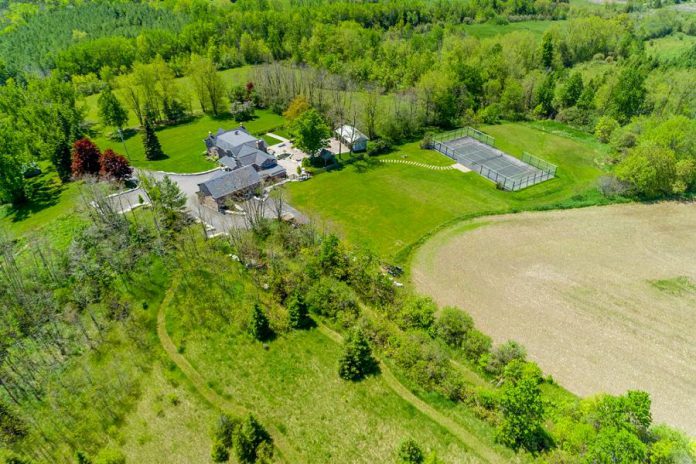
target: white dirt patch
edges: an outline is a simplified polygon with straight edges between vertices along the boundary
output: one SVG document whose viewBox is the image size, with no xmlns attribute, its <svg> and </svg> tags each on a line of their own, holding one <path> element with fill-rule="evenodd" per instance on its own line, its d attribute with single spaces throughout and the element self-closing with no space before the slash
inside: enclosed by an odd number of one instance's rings
<svg viewBox="0 0 696 464">
<path fill-rule="evenodd" d="M 617 394 L 630 389 L 641 389 L 651 393 L 655 420 L 679 427 L 691 435 L 696 433 L 696 286 L 675 292 L 660 290 L 652 282 L 683 277 L 696 284 L 696 204 L 662 203 L 650 205 L 625 205 L 485 218 L 487 224 L 477 228 L 466 222 L 435 236 L 420 249 L 414 259 L 413 280 L 418 290 L 431 295 L 442 305 L 455 305 L 469 312 L 483 331 L 491 335 L 497 343 L 513 338 L 527 346 L 530 357 L 568 389 L 584 396 L 605 392 Z"/>
</svg>

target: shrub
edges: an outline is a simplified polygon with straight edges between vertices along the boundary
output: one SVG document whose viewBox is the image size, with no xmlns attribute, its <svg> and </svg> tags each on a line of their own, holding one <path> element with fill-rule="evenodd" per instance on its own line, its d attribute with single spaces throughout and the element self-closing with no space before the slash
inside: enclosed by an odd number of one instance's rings
<svg viewBox="0 0 696 464">
<path fill-rule="evenodd" d="M 330 277 L 322 277 L 320 280 L 314 283 L 307 293 L 306 298 L 306 302 L 310 312 L 337 320 L 348 321 L 354 319 L 357 314 L 357 303 L 353 292 L 347 284 Z"/>
<path fill-rule="evenodd" d="M 477 361 L 491 350 L 492 344 L 492 339 L 485 334 L 474 328 L 469 331 L 462 344 L 463 349 L 467 358 L 473 361 Z"/>
<path fill-rule="evenodd" d="M 344 351 L 339 361 L 339 374 L 342 379 L 354 381 L 359 380 L 372 373 L 377 369 L 377 363 L 373 355 L 364 332 L 359 328 L 355 328 L 350 333 L 346 339 L 344 346 Z"/>
<path fill-rule="evenodd" d="M 94 459 L 94 464 L 126 464 L 126 458 L 124 454 L 119 450 L 111 448 L 105 448 L 100 451 Z"/>
<path fill-rule="evenodd" d="M 608 116 L 602 116 L 598 121 L 595 127 L 595 136 L 603 143 L 608 143 L 614 131 L 620 127 L 619 123 L 613 118 Z"/>
<path fill-rule="evenodd" d="M 461 346 L 467 334 L 473 327 L 473 319 L 466 313 L 454 307 L 444 307 L 433 326 L 433 332 L 436 337 L 441 339 L 450 346 L 457 347 Z"/>
<path fill-rule="evenodd" d="M 431 132 L 426 132 L 423 138 L 420 143 L 420 148 L 425 149 L 430 149 L 432 145 L 433 137 L 433 133 Z"/>
<path fill-rule="evenodd" d="M 422 464 L 424 461 L 424 455 L 422 450 L 416 441 L 412 439 L 407 439 L 400 444 L 397 453 L 397 464 Z"/>
<path fill-rule="evenodd" d="M 520 360 L 524 360 L 526 356 L 526 351 L 522 345 L 514 341 L 510 340 L 503 344 L 498 346 L 492 351 L 486 370 L 491 373 L 496 374 L 500 374 L 507 365 L 512 361 L 516 359 Z"/>
<path fill-rule="evenodd" d="M 409 296 L 403 303 L 401 308 L 396 316 L 396 322 L 403 330 L 412 329 L 429 329 L 434 321 L 434 315 L 438 307 L 431 298 L 427 297 Z"/>
<path fill-rule="evenodd" d="M 373 142 L 370 142 L 366 153 L 370 156 L 376 156 L 388 153 L 392 150 L 392 144 L 386 139 L 382 138 L 377 140 Z"/>
</svg>

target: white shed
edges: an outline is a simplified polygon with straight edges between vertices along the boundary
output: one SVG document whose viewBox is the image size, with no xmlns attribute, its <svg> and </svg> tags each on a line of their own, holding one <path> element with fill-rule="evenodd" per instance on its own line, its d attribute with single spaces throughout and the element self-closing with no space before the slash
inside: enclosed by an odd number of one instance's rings
<svg viewBox="0 0 696 464">
<path fill-rule="evenodd" d="M 367 149 L 368 137 L 353 126 L 347 125 L 343 125 L 335 130 L 335 132 L 339 139 L 348 146 L 355 152 L 363 151 Z"/>
</svg>

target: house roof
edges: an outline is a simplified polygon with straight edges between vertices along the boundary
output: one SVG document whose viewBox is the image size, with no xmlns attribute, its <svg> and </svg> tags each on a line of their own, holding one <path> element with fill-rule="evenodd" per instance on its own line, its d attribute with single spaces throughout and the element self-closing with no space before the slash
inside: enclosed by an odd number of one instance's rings
<svg viewBox="0 0 696 464">
<path fill-rule="evenodd" d="M 250 134 L 248 132 L 242 125 L 236 129 L 226 131 L 220 128 L 215 135 L 209 135 L 205 140 L 206 146 L 209 148 L 216 146 L 221 149 L 236 154 L 241 146 L 245 145 L 256 146 L 258 139 Z"/>
<path fill-rule="evenodd" d="M 198 184 L 200 191 L 206 195 L 210 195 L 216 200 L 239 191 L 253 186 L 259 183 L 261 178 L 253 166 L 246 166 L 215 177 L 203 183 Z"/>
<path fill-rule="evenodd" d="M 335 130 L 335 133 L 341 138 L 349 143 L 353 143 L 364 140 L 365 141 L 369 140 L 367 136 L 354 127 L 349 125 L 342 125 Z"/>
<path fill-rule="evenodd" d="M 286 174 L 286 170 L 283 166 L 279 165 L 275 165 L 275 166 L 259 171 L 259 173 L 262 178 L 273 177 L 282 176 L 280 175 Z"/>
<path fill-rule="evenodd" d="M 276 160 L 273 156 L 263 151 L 253 147 L 246 145 L 242 147 L 237 155 L 237 158 L 242 166 L 253 164 L 260 166 L 265 162 L 269 160 Z"/>
</svg>

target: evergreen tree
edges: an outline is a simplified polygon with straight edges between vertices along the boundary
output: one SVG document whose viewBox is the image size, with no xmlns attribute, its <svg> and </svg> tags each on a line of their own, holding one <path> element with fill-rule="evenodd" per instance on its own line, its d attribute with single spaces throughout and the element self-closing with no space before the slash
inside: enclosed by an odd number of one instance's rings
<svg viewBox="0 0 696 464">
<path fill-rule="evenodd" d="M 107 85 L 102 91 L 98 99 L 98 103 L 99 115 L 104 125 L 116 127 L 120 130 L 127 121 L 128 117 L 126 110 L 112 91 L 111 87 Z"/>
<path fill-rule="evenodd" d="M 306 328 L 310 325 L 311 321 L 309 317 L 308 307 L 301 295 L 297 294 L 290 299 L 289 305 L 288 303 L 289 321 L 290 327 L 294 329 L 301 329 Z"/>
<path fill-rule="evenodd" d="M 271 437 L 261 424 L 250 414 L 244 419 L 239 427 L 235 428 L 233 435 L 233 442 L 234 450 L 238 460 L 242 464 L 251 464 L 256 462 L 260 450 L 263 449 L 265 454 L 268 447 L 263 445 L 268 444 L 269 446 L 272 442 Z"/>
<path fill-rule="evenodd" d="M 161 146 L 155 131 L 154 125 L 151 118 L 148 115 L 145 119 L 145 124 L 143 137 L 143 141 L 145 149 L 145 155 L 147 160 L 155 160 L 163 158 L 164 156 Z"/>
<path fill-rule="evenodd" d="M 265 341 L 272 337 L 273 333 L 268 319 L 264 312 L 258 303 L 256 303 L 252 311 L 250 326 L 250 334 L 259 341 Z"/>
<path fill-rule="evenodd" d="M 227 447 L 223 443 L 219 441 L 214 441 L 211 452 L 211 457 L 212 461 L 217 463 L 224 462 L 228 462 L 229 458 L 229 452 Z"/>
<path fill-rule="evenodd" d="M 412 439 L 408 439 L 400 444 L 397 454 L 397 459 L 398 464 L 422 464 L 424 461 L 424 455 L 422 450 L 416 441 Z"/>
<path fill-rule="evenodd" d="M 356 328 L 349 334 L 344 345 L 344 351 L 339 361 L 339 376 L 345 380 L 359 380 L 376 370 L 377 364 L 364 333 L 361 329 Z"/>
<path fill-rule="evenodd" d="M 56 141 L 51 154 L 51 161 L 55 168 L 58 175 L 62 182 L 65 182 L 69 180 L 71 175 L 71 161 L 72 155 L 69 141 L 64 137 L 58 137 L 58 140 Z"/>
</svg>

